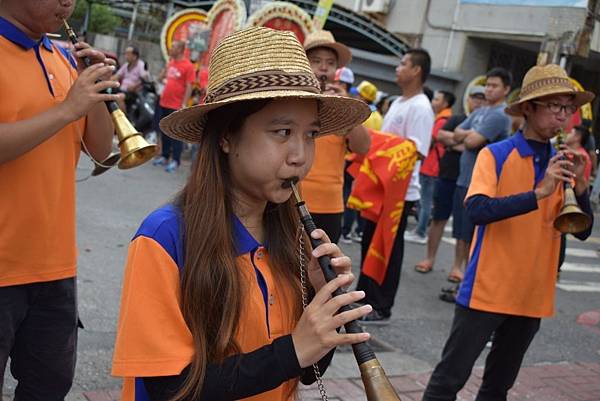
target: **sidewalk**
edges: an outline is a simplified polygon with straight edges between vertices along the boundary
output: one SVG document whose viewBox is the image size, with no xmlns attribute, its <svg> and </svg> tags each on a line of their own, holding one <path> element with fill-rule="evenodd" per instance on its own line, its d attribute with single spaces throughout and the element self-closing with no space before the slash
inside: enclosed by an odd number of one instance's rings
<svg viewBox="0 0 600 401">
<path fill-rule="evenodd" d="M 522 368 L 516 383 L 508 397 L 508 401 L 600 401 L 600 364 L 586 363 L 559 363 L 532 366 Z M 324 382 L 330 401 L 366 401 L 361 379 L 349 379 L 325 379 Z M 390 380 L 403 401 L 420 401 L 430 373 L 426 373 L 391 376 Z M 68 401 L 119 401 L 119 391 L 109 391 L 87 392 L 69 397 Z M 477 390 L 481 382 L 482 368 L 476 368 L 464 389 L 459 393 L 458 401 L 471 401 L 475 399 Z M 309 387 L 301 386 L 299 399 L 303 401 L 317 401 L 321 399 L 315 385 Z"/>
</svg>

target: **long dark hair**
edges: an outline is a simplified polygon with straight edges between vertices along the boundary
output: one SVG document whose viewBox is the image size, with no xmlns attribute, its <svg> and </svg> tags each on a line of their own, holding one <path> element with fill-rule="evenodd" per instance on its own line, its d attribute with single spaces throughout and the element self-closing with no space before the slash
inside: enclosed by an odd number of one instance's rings
<svg viewBox="0 0 600 401">
<path fill-rule="evenodd" d="M 219 146 L 223 137 L 235 138 L 248 117 L 265 107 L 268 101 L 257 100 L 237 103 L 214 110 L 209 113 L 205 130 L 200 142 L 200 149 L 194 170 L 176 202 L 182 213 L 185 253 L 184 268 L 181 289 L 181 306 L 184 318 L 193 338 L 195 352 L 189 373 L 185 383 L 173 400 L 199 399 L 208 362 L 221 362 L 226 356 L 240 352 L 235 336 L 239 319 L 245 284 L 236 263 L 236 253 L 233 232 L 233 207 L 232 182 L 226 156 Z M 277 280 L 293 289 L 294 296 L 286 302 L 292 302 L 295 322 L 302 313 L 297 244 L 298 220 L 291 199 L 282 204 L 267 203 L 263 218 L 263 225 L 270 263 Z"/>
</svg>

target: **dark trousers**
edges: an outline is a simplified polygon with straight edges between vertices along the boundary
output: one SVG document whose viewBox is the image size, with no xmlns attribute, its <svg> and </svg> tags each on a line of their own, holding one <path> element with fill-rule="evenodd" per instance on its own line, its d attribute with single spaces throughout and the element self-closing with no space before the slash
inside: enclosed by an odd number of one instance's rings
<svg viewBox="0 0 600 401">
<path fill-rule="evenodd" d="M 315 223 L 316 227 L 321 229 L 326 232 L 329 238 L 333 243 L 337 243 L 340 237 L 341 233 L 342 217 L 343 213 L 333 213 L 329 214 L 321 213 L 313 213 L 312 216 Z"/>
<path fill-rule="evenodd" d="M 181 155 L 183 148 L 183 142 L 172 138 L 163 133 L 157 125 L 157 129 L 161 135 L 162 151 L 161 153 L 164 158 L 168 160 L 172 155 L 172 159 L 176 161 L 179 165 L 181 160 Z M 165 108 L 159 106 L 159 120 L 166 117 L 177 110 Z"/>
<path fill-rule="evenodd" d="M 354 231 L 359 234 L 363 232 L 364 223 L 358 211 L 352 209 L 347 206 L 347 202 L 352 190 L 354 178 L 347 171 L 348 166 L 352 163 L 346 161 L 344 172 L 343 197 L 344 207 L 343 219 L 342 232 L 343 235 L 350 235 L 354 221 L 358 222 L 357 223 L 357 227 Z"/>
<path fill-rule="evenodd" d="M 56 281 L 0 287 L 0 371 L 3 379 L 8 357 L 11 359 L 10 368 L 11 374 L 18 381 L 14 399 L 18 401 L 62 401 L 69 391 L 73 380 L 76 358 L 77 334 L 76 278 L 71 278 Z M 0 397 L 2 393 L 2 382 L 0 382 Z"/>
<path fill-rule="evenodd" d="M 396 235 L 384 280 L 381 286 L 373 279 L 361 273 L 357 285 L 357 290 L 365 291 L 366 295 L 362 302 L 369 304 L 383 316 L 388 317 L 391 315 L 391 311 L 400 281 L 404 250 L 404 233 L 406 229 L 408 215 L 415 202 L 406 201 Z M 361 246 L 361 270 L 375 231 L 376 223 L 365 219 L 363 235 Z"/>
<path fill-rule="evenodd" d="M 494 333 L 492 347 L 486 359 L 483 380 L 477 396 L 476 401 L 505 401 L 509 390 L 513 385 L 516 379 L 524 356 L 529 346 L 540 326 L 540 318 L 534 318 L 478 311 L 457 305 L 449 337 L 444 347 L 441 360 L 436 367 L 429 381 L 423 397 L 423 401 L 455 401 L 457 393 L 461 390 L 469 378 L 474 364 L 484 348 L 492 333 Z"/>
</svg>

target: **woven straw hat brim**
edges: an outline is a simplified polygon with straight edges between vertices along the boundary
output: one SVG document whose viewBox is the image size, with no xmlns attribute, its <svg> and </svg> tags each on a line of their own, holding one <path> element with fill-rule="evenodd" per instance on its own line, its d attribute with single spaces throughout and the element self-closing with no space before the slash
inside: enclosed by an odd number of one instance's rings
<svg viewBox="0 0 600 401">
<path fill-rule="evenodd" d="M 319 101 L 320 136 L 334 133 L 341 134 L 365 121 L 370 116 L 370 110 L 367 104 L 359 100 L 351 98 L 331 95 L 317 94 L 299 90 L 282 90 L 278 91 L 266 90 L 258 92 L 233 96 L 224 100 L 207 104 L 203 104 L 183 109 L 171 114 L 160 121 L 160 127 L 163 132 L 172 138 L 194 143 L 199 141 L 203 134 L 207 118 L 207 113 L 220 107 L 242 101 L 253 100 L 295 98 L 302 99 L 315 99 Z"/>
<path fill-rule="evenodd" d="M 548 87 L 546 90 L 537 92 L 516 101 L 508 106 L 505 110 L 506 113 L 513 116 L 523 116 L 523 114 L 521 106 L 526 102 L 552 95 L 574 95 L 574 104 L 579 107 L 592 101 L 595 97 L 594 93 L 587 91 L 574 91 L 562 87 L 554 89 Z"/>
<path fill-rule="evenodd" d="M 338 59 L 338 68 L 347 66 L 350 62 L 352 58 L 352 54 L 349 48 L 343 44 L 338 42 L 320 42 L 316 41 L 305 47 L 307 54 L 309 50 L 322 47 L 330 49 L 337 53 Z"/>
</svg>

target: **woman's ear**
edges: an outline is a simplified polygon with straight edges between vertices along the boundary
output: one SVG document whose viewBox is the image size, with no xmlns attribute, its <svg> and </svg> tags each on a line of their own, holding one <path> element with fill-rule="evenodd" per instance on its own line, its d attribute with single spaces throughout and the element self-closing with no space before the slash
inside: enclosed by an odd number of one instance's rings
<svg viewBox="0 0 600 401">
<path fill-rule="evenodd" d="M 227 137 L 222 137 L 219 144 L 221 149 L 225 154 L 229 154 L 230 150 L 230 143 Z"/>
</svg>

